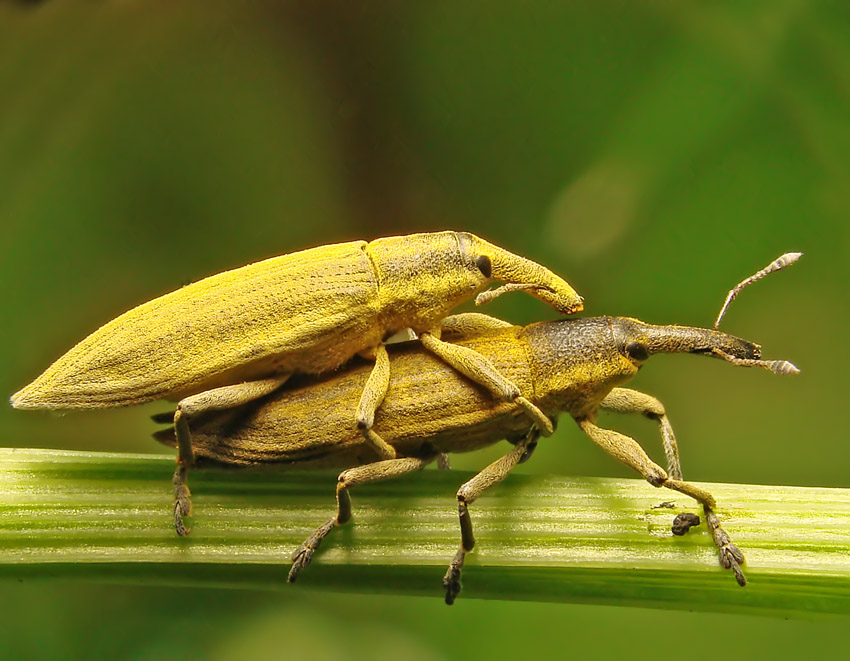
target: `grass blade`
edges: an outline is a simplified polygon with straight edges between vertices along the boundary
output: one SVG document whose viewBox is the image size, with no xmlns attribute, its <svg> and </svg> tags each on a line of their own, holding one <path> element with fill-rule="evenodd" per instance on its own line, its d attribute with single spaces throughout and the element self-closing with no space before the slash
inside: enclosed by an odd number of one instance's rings
<svg viewBox="0 0 850 661">
<path fill-rule="evenodd" d="M 182 539 L 175 535 L 170 522 L 172 461 L 169 457 L 0 448 L 0 577 L 77 579 L 131 583 L 290 590 L 319 588 L 342 591 L 442 596 L 441 578 L 459 540 L 454 491 L 471 473 L 433 470 L 353 491 L 356 523 L 335 531 L 295 587 L 285 583 L 290 553 L 313 529 L 333 514 L 335 474 L 242 470 L 206 470 L 189 473 L 195 510 L 192 534 Z M 668 532 L 673 516 L 682 510 L 702 514 L 694 502 L 639 481 L 546 476 L 512 475 L 470 507 L 479 545 L 467 559 L 461 600 L 478 598 L 591 603 L 777 615 L 850 612 L 850 490 L 722 484 L 705 485 L 717 498 L 725 528 L 747 556 L 749 585 L 742 589 L 717 564 L 716 553 L 703 524 L 682 538 Z M 676 502 L 676 509 L 657 508 L 664 499 Z"/>
</svg>

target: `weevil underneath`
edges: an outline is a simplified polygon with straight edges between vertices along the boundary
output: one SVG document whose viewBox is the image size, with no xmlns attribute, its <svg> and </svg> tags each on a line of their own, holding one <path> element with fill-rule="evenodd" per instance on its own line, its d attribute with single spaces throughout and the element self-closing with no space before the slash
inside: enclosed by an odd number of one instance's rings
<svg viewBox="0 0 850 661">
<path fill-rule="evenodd" d="M 460 487 L 457 496 L 461 542 L 443 580 L 446 602 L 452 604 L 459 593 L 465 555 L 476 546 L 469 506 L 487 489 L 505 478 L 516 465 L 529 457 L 539 435 L 516 404 L 499 401 L 413 344 L 390 347 L 391 376 L 386 397 L 375 418 L 375 429 L 397 450 L 398 458 L 383 460 L 349 426 L 343 413 L 368 377 L 368 366 L 357 365 L 326 378 L 311 378 L 278 391 L 258 404 L 205 420 L 194 432 L 197 462 L 241 466 L 273 463 L 292 468 L 340 467 L 336 514 L 315 530 L 295 552 L 288 579 L 293 583 L 312 560 L 321 543 L 332 530 L 352 519 L 351 488 L 423 469 L 444 453 L 471 451 L 507 438 L 515 447 Z M 744 556 L 721 525 L 715 500 L 709 492 L 683 480 L 677 442 L 663 405 L 655 397 L 622 387 L 652 355 L 663 353 L 691 353 L 726 360 L 734 365 L 763 367 L 777 374 L 791 374 L 799 371 L 787 361 L 762 361 L 760 346 L 714 329 L 649 324 L 627 317 L 598 317 L 538 323 L 522 328 L 479 314 L 461 314 L 444 319 L 442 332 L 458 344 L 486 356 L 551 418 L 567 412 L 587 436 L 610 455 L 639 472 L 651 485 L 676 491 L 699 501 L 722 567 L 731 570 L 740 586 L 747 583 L 743 573 Z M 596 425 L 599 410 L 642 414 L 658 423 L 667 461 L 666 470 L 651 460 L 635 439 Z M 676 519 L 676 529 L 682 533 L 698 522 L 692 517 Z M 156 439 L 174 446 L 176 442 L 172 430 L 156 433 Z"/>
</svg>

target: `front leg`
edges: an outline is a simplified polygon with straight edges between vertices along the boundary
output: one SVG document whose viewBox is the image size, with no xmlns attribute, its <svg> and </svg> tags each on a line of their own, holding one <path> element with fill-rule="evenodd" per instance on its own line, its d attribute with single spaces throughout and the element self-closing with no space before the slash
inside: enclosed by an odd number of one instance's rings
<svg viewBox="0 0 850 661">
<path fill-rule="evenodd" d="M 683 478 L 676 439 L 662 403 L 656 398 L 638 391 L 626 388 L 614 388 L 599 405 L 603 409 L 621 413 L 638 413 L 658 422 L 667 463 L 667 472 L 671 478 L 681 480 Z"/>
<path fill-rule="evenodd" d="M 653 486 L 670 488 L 693 498 L 702 504 L 708 526 L 719 552 L 719 562 L 724 568 L 732 570 L 739 585 L 746 586 L 746 579 L 741 569 L 744 557 L 740 550 L 734 545 L 726 532 L 721 528 L 719 520 L 715 512 L 716 502 L 711 494 L 689 483 L 671 477 L 659 466 L 650 460 L 643 449 L 634 439 L 614 431 L 600 428 L 594 424 L 587 418 L 581 418 L 576 421 L 580 428 L 596 443 L 612 456 L 637 471 Z"/>
<path fill-rule="evenodd" d="M 502 375 L 491 361 L 472 349 L 443 341 L 438 336 L 439 331 L 420 333 L 420 340 L 424 347 L 436 355 L 449 365 L 471 380 L 486 388 L 502 400 L 518 404 L 538 427 L 544 436 L 550 436 L 554 430 L 553 423 L 540 409 L 521 394 L 517 386 Z"/>
<path fill-rule="evenodd" d="M 461 335 L 465 337 L 470 337 L 479 335 L 490 332 L 503 330 L 507 328 L 511 328 L 513 325 L 509 323 L 492 316 L 479 313 L 460 313 L 446 317 L 441 321 L 440 328 L 442 334 Z"/>
</svg>

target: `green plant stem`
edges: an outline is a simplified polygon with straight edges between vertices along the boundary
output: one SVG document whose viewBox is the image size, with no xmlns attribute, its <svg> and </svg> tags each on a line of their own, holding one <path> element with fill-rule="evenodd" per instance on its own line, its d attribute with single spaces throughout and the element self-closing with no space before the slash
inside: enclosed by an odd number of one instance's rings
<svg viewBox="0 0 850 661">
<path fill-rule="evenodd" d="M 355 523 L 334 531 L 295 587 L 286 585 L 289 555 L 307 535 L 333 515 L 335 474 L 257 470 L 201 470 L 189 472 L 195 508 L 190 536 L 177 538 L 170 522 L 172 461 L 169 457 L 0 448 L 0 576 L 8 578 L 60 578 L 148 584 L 297 590 L 307 588 L 442 597 L 441 578 L 460 540 L 454 492 L 472 474 L 435 470 L 353 490 Z M 702 513 L 694 501 L 641 481 L 512 475 L 470 507 L 478 544 L 467 558 L 461 599 L 479 598 L 592 603 L 703 610 L 740 611 L 777 615 L 850 612 L 850 490 L 720 484 L 705 485 L 717 498 L 724 527 L 747 556 L 749 585 L 740 589 L 729 572 L 721 569 L 704 523 L 683 537 L 672 537 L 669 527 L 676 512 Z M 675 502 L 675 509 L 658 507 L 664 500 Z"/>
</svg>

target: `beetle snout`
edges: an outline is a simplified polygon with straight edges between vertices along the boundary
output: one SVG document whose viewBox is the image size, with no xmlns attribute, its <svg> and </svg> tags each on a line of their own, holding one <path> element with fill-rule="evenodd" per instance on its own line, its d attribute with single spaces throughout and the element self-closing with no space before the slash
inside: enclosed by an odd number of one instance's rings
<svg viewBox="0 0 850 661">
<path fill-rule="evenodd" d="M 698 354 L 716 354 L 720 352 L 741 359 L 758 359 L 761 355 L 761 349 L 758 345 L 743 339 L 717 331 L 693 327 L 671 326 L 658 326 L 650 328 L 648 348 L 650 354 L 665 352 L 680 352 Z"/>
<path fill-rule="evenodd" d="M 494 290 L 492 295 L 485 297 L 484 302 L 508 291 L 523 290 L 554 308 L 562 314 L 571 314 L 583 310 L 583 299 L 566 281 L 548 269 L 532 261 L 503 249 L 472 235 L 465 235 L 466 251 L 475 256 L 477 269 L 490 280 L 504 283 L 504 286 Z"/>
<path fill-rule="evenodd" d="M 759 345 L 719 331 L 695 327 L 668 325 L 656 325 L 646 324 L 634 319 L 620 318 L 616 320 L 619 327 L 618 334 L 622 343 L 629 342 L 639 344 L 645 347 L 647 355 L 662 353 L 724 354 L 737 358 L 746 360 L 759 359 L 762 353 Z"/>
</svg>

